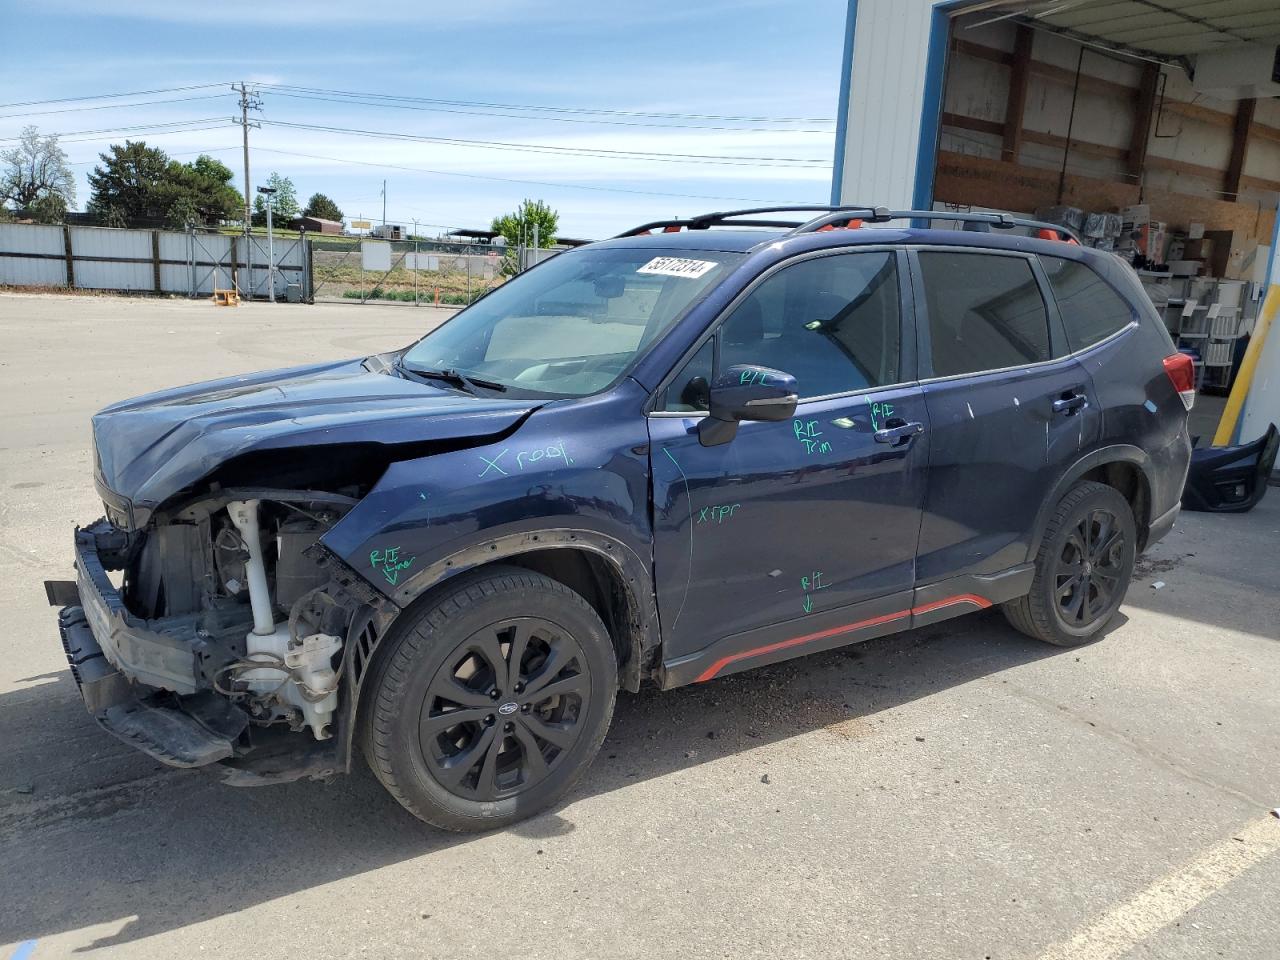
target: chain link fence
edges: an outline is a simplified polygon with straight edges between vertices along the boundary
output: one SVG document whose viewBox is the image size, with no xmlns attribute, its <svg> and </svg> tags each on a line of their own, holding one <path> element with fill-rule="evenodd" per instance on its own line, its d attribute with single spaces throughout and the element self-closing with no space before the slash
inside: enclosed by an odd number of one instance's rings
<svg viewBox="0 0 1280 960">
<path fill-rule="evenodd" d="M 391 241 L 391 266 L 389 270 L 375 272 L 364 270 L 359 238 L 343 238 L 312 235 L 314 297 L 318 300 L 399 301 L 418 304 L 467 305 L 505 280 L 502 250 L 488 245 L 438 240 Z"/>
</svg>

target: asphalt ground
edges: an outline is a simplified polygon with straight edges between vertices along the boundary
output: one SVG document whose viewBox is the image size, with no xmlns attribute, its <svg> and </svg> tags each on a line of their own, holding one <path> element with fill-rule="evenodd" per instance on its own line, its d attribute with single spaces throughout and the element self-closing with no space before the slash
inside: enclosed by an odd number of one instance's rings
<svg viewBox="0 0 1280 960">
<path fill-rule="evenodd" d="M 1101 642 L 1065 651 L 1024 639 L 992 611 L 675 691 L 621 695 L 606 747 L 577 790 L 556 810 L 505 832 L 469 837 L 431 831 L 402 810 L 365 770 L 333 782 L 235 790 L 200 772 L 166 769 L 100 731 L 81 707 L 40 582 L 70 576 L 72 526 L 101 514 L 91 480 L 88 415 L 111 401 L 180 382 L 399 347 L 446 314 L 407 305 L 245 305 L 232 309 L 185 301 L 0 294 L 0 839 L 0 960 L 60 957 L 521 957 L 1052 958 L 1058 960 L 1257 958 L 1280 957 L 1280 821 L 1268 813 L 1280 804 L 1280 490 L 1245 516 L 1185 515 L 1173 534 L 1143 557 L 1126 605 Z"/>
</svg>

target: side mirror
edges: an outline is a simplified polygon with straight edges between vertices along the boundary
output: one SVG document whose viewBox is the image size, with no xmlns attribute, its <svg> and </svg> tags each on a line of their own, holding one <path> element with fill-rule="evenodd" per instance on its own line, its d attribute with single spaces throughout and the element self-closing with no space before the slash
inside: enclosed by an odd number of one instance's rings
<svg viewBox="0 0 1280 960">
<path fill-rule="evenodd" d="M 745 365 L 734 365 L 725 370 L 710 387 L 709 414 L 698 426 L 701 445 L 708 446 L 726 443 L 736 435 L 738 423 L 742 421 L 782 421 L 793 417 L 798 400 L 797 385 L 794 376 L 771 368 Z"/>
</svg>

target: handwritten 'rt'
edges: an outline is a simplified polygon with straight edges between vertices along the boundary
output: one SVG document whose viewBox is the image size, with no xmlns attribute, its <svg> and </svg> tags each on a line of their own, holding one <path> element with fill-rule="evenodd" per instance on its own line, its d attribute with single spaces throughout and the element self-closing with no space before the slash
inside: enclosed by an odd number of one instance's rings
<svg viewBox="0 0 1280 960">
<path fill-rule="evenodd" d="M 829 443 L 818 439 L 823 433 L 817 429 L 819 421 L 815 420 L 806 421 L 798 420 L 793 420 L 793 430 L 795 437 L 805 445 L 806 454 L 827 453 L 832 449 Z"/>
<path fill-rule="evenodd" d="M 806 614 L 811 613 L 813 606 L 812 593 L 828 587 L 830 584 L 823 582 L 824 574 L 820 571 L 814 571 L 810 574 L 801 577 L 801 587 L 805 592 L 803 600 L 803 609 Z"/>
<path fill-rule="evenodd" d="M 411 568 L 417 557 L 401 559 L 400 554 L 401 547 L 397 546 L 382 550 L 374 549 L 369 555 L 371 566 L 379 570 L 390 584 L 396 585 L 401 572 Z"/>
<path fill-rule="evenodd" d="M 893 416 L 894 408 L 891 403 L 883 402 L 872 402 L 868 401 L 870 410 L 871 421 L 873 430 L 879 431 L 880 425 Z"/>
<path fill-rule="evenodd" d="M 529 450 L 520 450 L 515 453 L 515 467 L 522 472 L 528 465 L 546 459 L 559 459 L 568 465 L 575 462 L 571 456 L 567 454 L 564 441 L 561 440 L 554 444 Z M 485 466 L 479 477 L 483 478 L 492 471 L 503 476 L 510 475 L 500 461 L 510 452 L 510 448 L 505 448 L 492 458 L 479 454 Z"/>
<path fill-rule="evenodd" d="M 717 505 L 700 508 L 697 523 L 720 524 L 726 520 L 732 518 L 733 514 L 742 504 L 737 503 L 729 505 Z"/>
</svg>

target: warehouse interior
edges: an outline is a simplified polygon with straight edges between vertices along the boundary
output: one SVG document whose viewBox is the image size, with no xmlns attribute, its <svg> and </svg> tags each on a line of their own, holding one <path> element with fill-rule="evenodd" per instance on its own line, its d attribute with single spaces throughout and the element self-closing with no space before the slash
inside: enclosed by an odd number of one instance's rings
<svg viewBox="0 0 1280 960">
<path fill-rule="evenodd" d="M 1089 245 L 1115 252 L 1134 265 L 1177 344 L 1195 359 L 1204 400 L 1198 420 L 1211 429 L 1227 395 L 1237 375 L 1264 300 L 1280 196 L 1280 49 L 1260 40 L 1280 34 L 1280 7 L 1233 0 L 1196 4 L 1200 13 L 1143 2 L 977 4 L 950 18 L 933 177 L 933 209 L 1007 211 L 1069 226 Z"/>
</svg>

